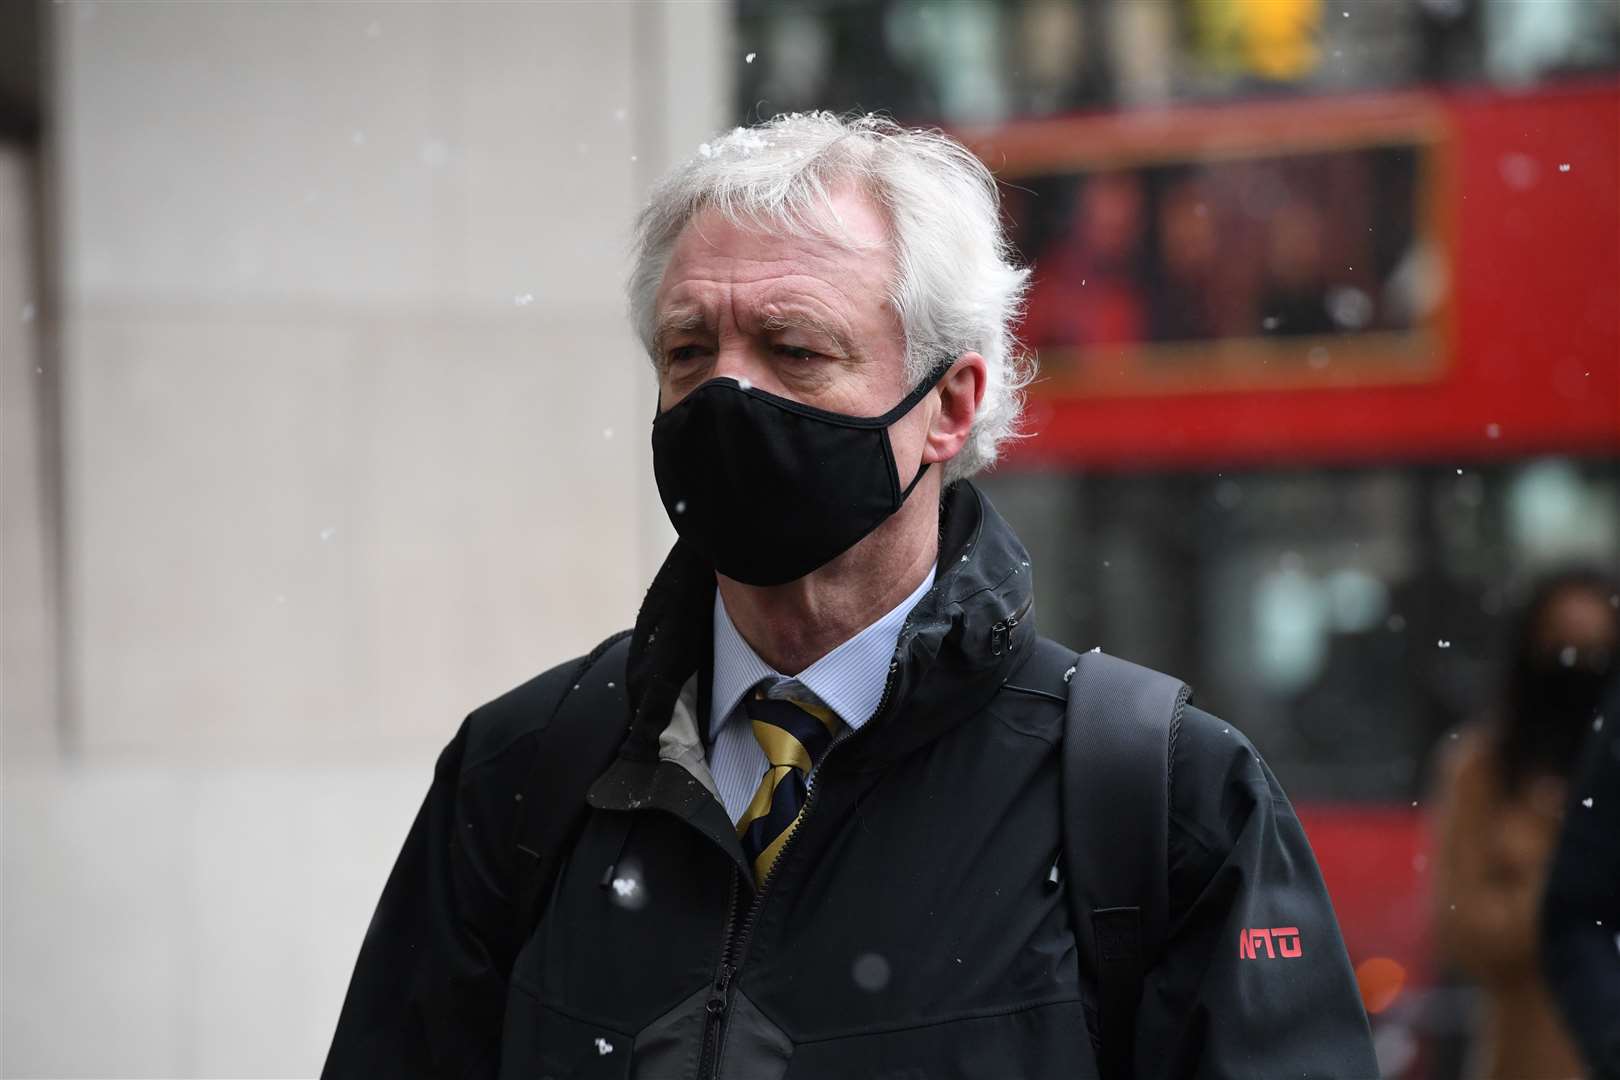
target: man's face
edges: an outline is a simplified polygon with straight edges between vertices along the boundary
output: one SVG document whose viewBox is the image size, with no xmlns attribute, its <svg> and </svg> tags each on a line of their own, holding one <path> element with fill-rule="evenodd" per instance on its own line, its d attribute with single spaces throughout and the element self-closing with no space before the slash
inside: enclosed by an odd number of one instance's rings
<svg viewBox="0 0 1620 1080">
<path fill-rule="evenodd" d="M 900 402 L 908 388 L 904 374 L 904 337 L 899 318 L 885 300 L 895 267 L 884 217 L 861 192 L 846 187 L 831 200 L 851 236 L 870 247 L 850 251 L 830 241 L 732 225 L 713 209 L 700 211 L 679 235 L 655 299 L 661 410 L 668 410 L 705 381 L 726 375 L 777 395 L 830 411 L 859 416 L 879 415 Z M 928 410 L 919 406 L 891 431 L 899 461 L 915 460 L 923 433 L 910 431 Z M 903 457 L 902 442 L 916 444 Z M 902 464 L 902 482 L 912 470 Z"/>
</svg>

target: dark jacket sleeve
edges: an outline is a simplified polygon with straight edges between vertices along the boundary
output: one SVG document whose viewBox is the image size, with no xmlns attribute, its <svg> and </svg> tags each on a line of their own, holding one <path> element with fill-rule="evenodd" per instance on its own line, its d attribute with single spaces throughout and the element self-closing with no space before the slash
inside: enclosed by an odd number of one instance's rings
<svg viewBox="0 0 1620 1080">
<path fill-rule="evenodd" d="M 1166 956 L 1149 972 L 1138 1022 L 1137 1061 L 1143 1077 L 1185 1078 L 1297 1077 L 1375 1080 L 1379 1075 L 1364 1009 L 1329 897 L 1304 832 L 1278 782 L 1245 736 L 1206 712 L 1189 707 L 1172 741 L 1169 820 L 1170 900 Z"/>
<path fill-rule="evenodd" d="M 481 1078 L 496 1075 L 508 976 L 523 937 L 509 894 L 513 882 L 517 801 L 535 750 L 535 738 L 560 692 L 561 668 L 549 672 L 472 713 L 438 757 L 432 782 L 386 884 L 361 948 L 322 1075 L 323 1080 Z"/>
<path fill-rule="evenodd" d="M 1614 681 L 1601 715 L 1607 719 L 1590 745 L 1581 770 L 1572 786 L 1572 797 L 1549 876 L 1542 911 L 1542 962 L 1545 976 L 1595 1076 L 1620 1079 L 1620 917 L 1620 680 Z"/>
</svg>

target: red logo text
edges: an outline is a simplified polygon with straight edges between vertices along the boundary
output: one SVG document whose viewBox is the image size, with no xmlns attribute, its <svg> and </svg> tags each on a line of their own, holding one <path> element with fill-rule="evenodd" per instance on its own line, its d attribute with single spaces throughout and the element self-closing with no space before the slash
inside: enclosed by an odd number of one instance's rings
<svg viewBox="0 0 1620 1080">
<path fill-rule="evenodd" d="M 1298 958 L 1303 956 L 1299 930 L 1296 926 L 1272 928 L 1252 928 L 1239 929 L 1239 955 L 1241 959 L 1259 959 L 1263 950 L 1265 958 Z"/>
</svg>

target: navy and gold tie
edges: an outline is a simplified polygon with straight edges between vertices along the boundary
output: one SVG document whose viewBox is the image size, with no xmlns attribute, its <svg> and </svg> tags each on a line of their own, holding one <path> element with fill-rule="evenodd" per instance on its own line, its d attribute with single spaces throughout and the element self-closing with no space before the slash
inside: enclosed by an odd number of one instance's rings
<svg viewBox="0 0 1620 1080">
<path fill-rule="evenodd" d="M 807 777 L 831 743 L 840 722 L 836 715 L 822 706 L 805 701 L 769 699 L 760 688 L 742 702 L 754 734 L 765 753 L 768 765 L 752 800 L 736 825 L 744 852 L 754 867 L 756 884 L 763 884 L 776 858 L 797 824 L 807 796 Z"/>
</svg>

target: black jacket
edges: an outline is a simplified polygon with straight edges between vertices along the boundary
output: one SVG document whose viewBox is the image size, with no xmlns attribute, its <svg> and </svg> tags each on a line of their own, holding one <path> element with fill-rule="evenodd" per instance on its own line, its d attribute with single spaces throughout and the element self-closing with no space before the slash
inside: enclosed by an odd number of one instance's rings
<svg viewBox="0 0 1620 1080">
<path fill-rule="evenodd" d="M 904 623 L 878 715 L 826 753 L 802 821 L 762 892 L 756 892 L 729 818 L 697 774 L 670 759 L 695 740 L 714 591 L 713 573 L 678 544 L 646 595 L 623 676 L 594 669 L 584 678 L 626 678 L 633 724 L 616 761 L 590 790 L 591 813 L 535 934 L 525 937 L 512 906 L 513 811 L 536 739 L 572 668 L 557 668 L 473 712 L 440 757 L 432 785 L 368 931 L 323 1076 L 336 1077 L 731 1077 L 1042 1078 L 1084 1080 L 1097 1074 L 1084 1011 L 1091 981 L 1079 968 L 1063 896 L 1047 882 L 1058 851 L 1061 697 L 1007 686 L 1032 651 L 1031 579 L 1024 547 L 974 487 L 960 482 L 945 497 L 937 582 Z M 1148 972 L 1135 1053 L 1143 1077 L 1376 1077 L 1366 1021 L 1335 919 L 1308 844 L 1277 781 L 1242 734 L 1205 712 L 1187 709 L 1171 749 L 1168 953 Z M 1010 643 L 999 625 L 1020 612 Z"/>
<path fill-rule="evenodd" d="M 1603 718 L 1586 751 L 1583 765 L 1573 782 L 1565 824 L 1549 874 L 1542 910 L 1542 965 L 1545 976 L 1597 1080 L 1620 1080 L 1620 929 L 1620 679 L 1612 679 L 1599 716 Z"/>
</svg>

